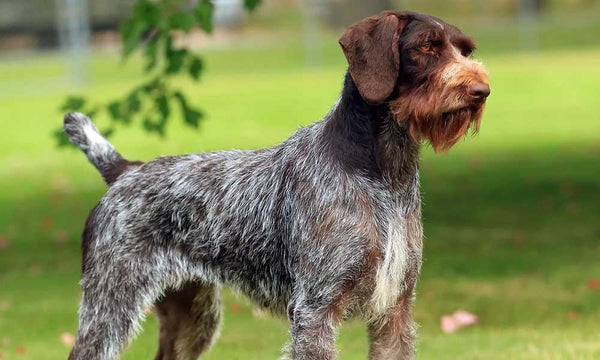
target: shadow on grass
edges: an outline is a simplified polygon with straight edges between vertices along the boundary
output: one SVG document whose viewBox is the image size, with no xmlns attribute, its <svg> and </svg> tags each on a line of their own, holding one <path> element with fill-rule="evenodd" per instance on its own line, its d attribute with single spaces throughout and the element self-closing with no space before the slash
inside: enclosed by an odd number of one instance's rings
<svg viewBox="0 0 600 360">
<path fill-rule="evenodd" d="M 534 152 L 478 155 L 471 151 L 433 158 L 427 153 L 422 164 L 422 185 L 424 202 L 425 258 L 415 314 L 428 341 L 446 343 L 444 338 L 438 338 L 439 315 L 464 307 L 478 314 L 482 322 L 473 336 L 486 337 L 487 332 L 510 327 L 573 326 L 571 316 L 587 319 L 585 325 L 597 317 L 596 309 L 600 299 L 600 292 L 591 292 L 586 283 L 589 277 L 600 276 L 600 191 L 598 154 L 592 151 L 570 151 L 546 149 Z M 0 330 L 18 339 L 38 339 L 28 343 L 32 355 L 49 352 L 61 357 L 67 350 L 55 340 L 62 331 L 75 331 L 80 271 L 80 235 L 87 213 L 105 192 L 100 180 L 90 188 L 83 187 L 73 193 L 68 185 L 56 186 L 74 174 L 70 173 L 48 181 L 56 183 L 34 196 L 6 196 L 3 203 L 0 233 L 4 242 L 0 252 L 0 300 L 10 304 L 10 311 L 0 315 Z M 251 346 L 256 356 L 275 358 L 286 336 L 284 321 L 254 319 L 251 306 L 228 293 L 226 297 L 226 325 L 222 340 L 209 358 L 222 358 L 246 354 L 245 347 Z M 341 334 L 342 351 L 351 352 L 350 359 L 363 358 L 365 347 L 364 327 L 353 322 Z M 152 355 L 156 336 L 156 321 L 152 318 L 126 358 L 146 358 Z M 265 333 L 261 345 L 257 348 L 253 328 Z"/>
</svg>

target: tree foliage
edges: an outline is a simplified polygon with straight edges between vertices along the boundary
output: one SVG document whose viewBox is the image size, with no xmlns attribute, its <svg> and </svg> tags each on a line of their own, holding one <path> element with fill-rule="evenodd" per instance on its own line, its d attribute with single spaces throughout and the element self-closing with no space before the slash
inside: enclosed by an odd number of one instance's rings
<svg viewBox="0 0 600 360">
<path fill-rule="evenodd" d="M 191 105 L 182 90 L 176 88 L 171 84 L 174 78 L 188 77 L 195 81 L 200 80 L 204 67 L 202 57 L 185 47 L 177 47 L 174 43 L 174 33 L 179 32 L 188 33 L 196 27 L 210 34 L 213 29 L 213 21 L 214 5 L 212 0 L 137 0 L 133 6 L 132 16 L 121 23 L 120 30 L 123 60 L 127 60 L 136 51 L 141 53 L 144 59 L 143 70 L 146 80 L 123 95 L 106 103 L 95 104 L 82 95 L 69 96 L 60 107 L 61 112 L 74 111 L 83 112 L 92 117 L 101 112 L 106 112 L 111 120 L 110 126 L 102 131 L 104 135 L 109 136 L 119 124 L 127 124 L 139 121 L 146 131 L 163 136 L 173 109 L 177 107 L 185 124 L 197 129 L 203 116 L 202 110 Z M 59 129 L 55 133 L 59 146 L 70 143 L 63 131 Z M 254 10 L 259 4 L 261 0 L 244 0 L 245 9 Z"/>
</svg>

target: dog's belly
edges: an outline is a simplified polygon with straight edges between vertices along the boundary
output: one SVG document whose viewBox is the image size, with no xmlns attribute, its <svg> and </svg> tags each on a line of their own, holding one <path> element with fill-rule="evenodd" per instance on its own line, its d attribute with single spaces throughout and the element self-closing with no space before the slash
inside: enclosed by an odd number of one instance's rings
<svg viewBox="0 0 600 360">
<path fill-rule="evenodd" d="M 284 314 L 292 292 L 292 281 L 285 263 L 285 252 L 276 239 L 264 240 L 245 239 L 242 246 L 241 239 L 230 238 L 228 242 L 215 249 L 209 256 L 198 260 L 209 266 L 220 283 L 244 294 L 257 305 L 276 313 Z M 264 246 L 266 241 L 269 246 Z"/>
</svg>

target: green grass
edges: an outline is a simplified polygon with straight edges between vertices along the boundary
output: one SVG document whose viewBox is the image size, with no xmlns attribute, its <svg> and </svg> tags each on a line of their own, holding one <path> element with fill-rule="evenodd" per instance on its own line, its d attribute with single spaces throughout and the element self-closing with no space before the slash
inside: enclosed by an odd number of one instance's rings
<svg viewBox="0 0 600 360">
<path fill-rule="evenodd" d="M 600 89 L 600 49 L 551 51 L 535 54 L 506 54 L 484 50 L 482 57 L 491 72 L 492 92 L 479 136 L 465 141 L 445 156 L 434 156 L 429 148 L 423 152 L 422 185 L 424 202 L 425 258 L 415 311 L 420 326 L 418 352 L 419 359 L 600 359 L 600 292 L 589 289 L 586 280 L 600 277 L 600 121 L 598 97 Z M 80 268 L 79 236 L 87 213 L 106 189 L 100 177 L 79 151 L 57 150 L 49 133 L 62 121 L 56 107 L 73 88 L 62 78 L 62 63 L 50 54 L 34 59 L 3 59 L 0 63 L 0 235 L 9 245 L 0 249 L 0 359 L 65 359 L 69 349 L 59 341 L 60 333 L 76 331 Z M 207 73 L 200 86 L 181 84 L 208 115 L 199 132 L 186 128 L 177 120 L 170 126 L 165 142 L 147 135 L 134 126 L 120 130 L 111 141 L 128 158 L 146 160 L 159 155 L 233 148 L 252 148 L 275 145 L 301 125 L 312 123 L 326 113 L 339 94 L 345 63 L 336 47 L 325 47 L 323 68 L 303 68 L 300 48 L 252 48 L 207 52 Z M 251 304 L 226 292 L 225 320 L 221 338 L 205 359 L 276 359 L 287 336 L 285 320 L 253 317 Z M 97 100 L 108 99 L 127 90 L 140 78 L 134 63 L 120 68 L 114 55 L 96 54 L 92 62 L 93 82 L 79 90 Z M 342 359 L 365 359 L 367 349 L 364 327 L 359 322 L 349 322 L 341 329 L 339 345 Z M 125 359 L 149 359 L 156 349 L 157 320 L 151 315 L 142 332 L 125 354 Z M 479 314 L 480 324 L 450 336 L 439 331 L 439 317 L 461 308 Z M 104 126 L 108 120 L 100 116 L 97 121 Z"/>
</svg>

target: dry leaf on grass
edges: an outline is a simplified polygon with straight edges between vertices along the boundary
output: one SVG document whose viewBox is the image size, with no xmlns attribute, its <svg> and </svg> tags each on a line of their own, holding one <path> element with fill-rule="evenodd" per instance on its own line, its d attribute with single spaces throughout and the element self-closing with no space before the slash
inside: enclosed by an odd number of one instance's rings
<svg viewBox="0 0 600 360">
<path fill-rule="evenodd" d="M 65 175 L 61 173 L 54 173 L 52 176 L 51 180 L 51 184 L 53 191 L 64 192 L 68 190 L 69 190 L 70 186 Z"/>
<path fill-rule="evenodd" d="M 237 303 L 235 303 L 235 302 L 231 304 L 230 308 L 233 313 L 240 313 L 242 310 L 241 306 Z"/>
<path fill-rule="evenodd" d="M 591 290 L 596 291 L 600 291 L 600 281 L 599 281 L 595 279 L 589 279 L 587 283 L 588 288 Z"/>
<path fill-rule="evenodd" d="M 68 332 L 65 332 L 60 335 L 60 341 L 65 345 L 69 347 L 71 347 L 74 345 L 75 341 L 75 336 L 72 334 Z"/>
<path fill-rule="evenodd" d="M 8 237 L 3 235 L 0 235 L 0 249 L 4 249 L 8 247 L 10 244 Z"/>
<path fill-rule="evenodd" d="M 33 275 L 37 275 L 41 273 L 42 269 L 42 265 L 36 262 L 30 265 L 27 270 L 29 274 Z"/>
<path fill-rule="evenodd" d="M 579 316 L 579 314 L 575 312 L 571 311 L 573 312 L 569 312 L 568 315 L 571 320 L 576 320 Z"/>
<path fill-rule="evenodd" d="M 59 230 L 54 233 L 54 242 L 58 244 L 63 244 L 68 242 L 69 237 L 69 233 L 65 230 Z"/>
<path fill-rule="evenodd" d="M 5 311 L 9 309 L 10 308 L 10 304 L 9 302 L 5 300 L 6 301 L 1 301 L 0 304 L 0 311 Z"/>
<path fill-rule="evenodd" d="M 22 355 L 26 354 L 26 349 L 23 347 L 17 347 L 15 350 L 16 353 L 20 355 Z"/>
<path fill-rule="evenodd" d="M 41 218 L 40 223 L 41 228 L 45 230 L 49 229 L 53 226 L 54 222 L 54 218 L 53 217 L 49 215 L 46 215 Z"/>
<path fill-rule="evenodd" d="M 473 314 L 463 310 L 459 310 L 450 315 L 445 315 L 441 317 L 441 328 L 444 333 L 453 333 L 459 330 L 460 328 L 476 324 L 478 320 L 477 316 Z"/>
</svg>

